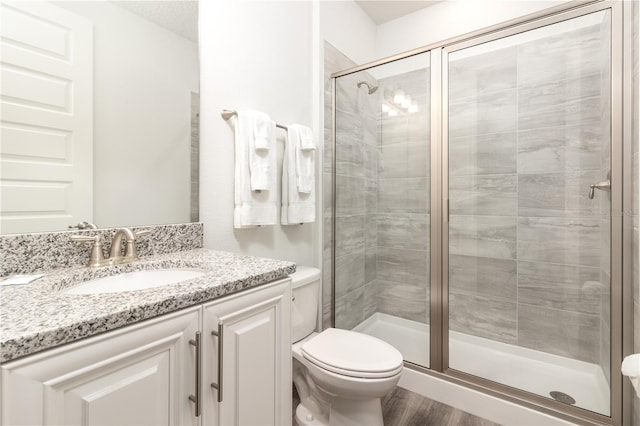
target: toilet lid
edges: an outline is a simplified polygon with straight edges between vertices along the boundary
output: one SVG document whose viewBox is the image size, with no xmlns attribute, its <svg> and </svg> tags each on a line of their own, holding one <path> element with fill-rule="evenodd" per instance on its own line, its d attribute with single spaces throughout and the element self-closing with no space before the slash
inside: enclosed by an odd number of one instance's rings
<svg viewBox="0 0 640 426">
<path fill-rule="evenodd" d="M 339 329 L 329 328 L 306 342 L 301 349 L 304 357 L 320 367 L 336 373 L 354 377 L 377 378 L 390 377 L 400 372 L 403 365 L 403 361 L 401 353 L 391 345 L 377 338 L 362 333 Z"/>
</svg>

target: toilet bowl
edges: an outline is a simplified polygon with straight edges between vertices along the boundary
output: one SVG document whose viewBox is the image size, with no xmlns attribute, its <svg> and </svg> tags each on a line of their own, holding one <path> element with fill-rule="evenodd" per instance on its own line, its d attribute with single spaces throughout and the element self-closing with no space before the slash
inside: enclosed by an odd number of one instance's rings
<svg viewBox="0 0 640 426">
<path fill-rule="evenodd" d="M 292 276 L 294 298 L 292 315 L 293 327 L 293 379 L 301 401 L 296 410 L 296 420 L 300 426 L 349 425 L 382 425 L 381 398 L 392 390 L 399 380 L 403 365 L 402 354 L 392 346 L 377 338 L 353 331 L 330 328 L 318 333 L 314 332 L 318 308 L 320 285 L 320 273 L 319 269 L 299 266 L 297 273 Z"/>
</svg>

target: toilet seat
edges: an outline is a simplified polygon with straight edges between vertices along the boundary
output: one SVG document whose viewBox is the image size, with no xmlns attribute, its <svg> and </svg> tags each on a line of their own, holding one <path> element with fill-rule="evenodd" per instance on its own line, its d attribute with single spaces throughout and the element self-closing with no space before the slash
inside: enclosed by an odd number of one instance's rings
<svg viewBox="0 0 640 426">
<path fill-rule="evenodd" d="M 391 377 L 401 372 L 403 367 L 403 361 L 401 353 L 391 345 L 379 339 L 362 333 L 339 329 L 329 328 L 314 337 L 303 344 L 301 349 L 303 357 L 321 368 L 345 376 L 363 378 L 384 378 Z"/>
</svg>

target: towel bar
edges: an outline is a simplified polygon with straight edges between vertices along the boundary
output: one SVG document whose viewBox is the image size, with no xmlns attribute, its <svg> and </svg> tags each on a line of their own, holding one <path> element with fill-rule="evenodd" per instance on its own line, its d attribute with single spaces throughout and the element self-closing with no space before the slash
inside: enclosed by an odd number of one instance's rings
<svg viewBox="0 0 640 426">
<path fill-rule="evenodd" d="M 222 118 L 226 121 L 233 117 L 233 116 L 237 116 L 237 111 L 224 109 L 221 114 Z M 276 123 L 276 127 L 284 130 L 288 130 L 287 126 L 281 125 Z"/>
</svg>

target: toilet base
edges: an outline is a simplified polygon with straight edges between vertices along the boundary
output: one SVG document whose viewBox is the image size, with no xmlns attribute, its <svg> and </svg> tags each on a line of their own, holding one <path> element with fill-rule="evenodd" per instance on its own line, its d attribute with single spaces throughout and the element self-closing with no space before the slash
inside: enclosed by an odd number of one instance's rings
<svg viewBox="0 0 640 426">
<path fill-rule="evenodd" d="M 379 426 L 383 426 L 383 419 L 380 399 L 374 399 L 362 401 L 339 399 L 336 398 L 332 403 L 329 415 L 329 423 L 325 423 L 315 416 L 305 407 L 300 403 L 296 409 L 296 421 L 299 426 Z"/>
<path fill-rule="evenodd" d="M 296 421 L 299 426 L 327 426 L 326 422 L 323 422 L 318 419 L 312 414 L 310 410 L 309 410 L 301 404 L 299 404 L 296 409 L 295 416 Z"/>
</svg>

